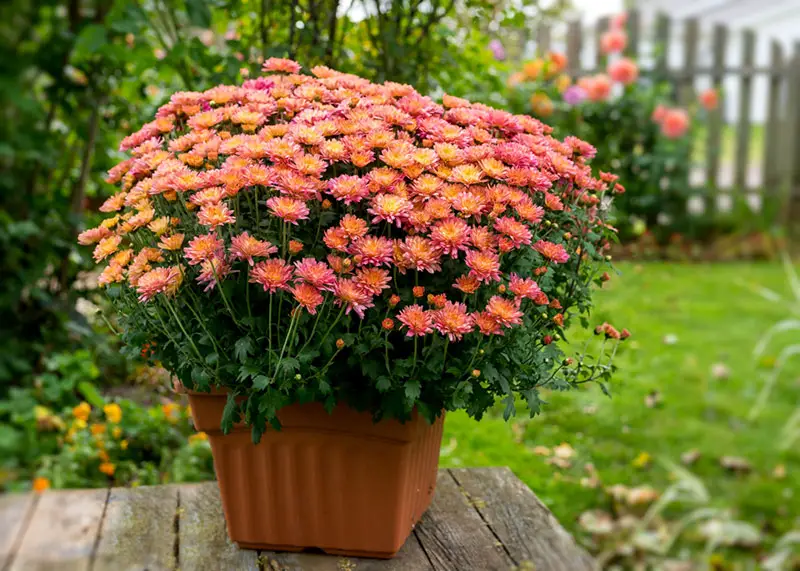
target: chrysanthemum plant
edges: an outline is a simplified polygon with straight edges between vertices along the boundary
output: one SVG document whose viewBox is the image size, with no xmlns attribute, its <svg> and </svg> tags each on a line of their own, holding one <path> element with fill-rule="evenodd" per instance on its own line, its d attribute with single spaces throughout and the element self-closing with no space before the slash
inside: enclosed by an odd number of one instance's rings
<svg viewBox="0 0 800 571">
<path fill-rule="evenodd" d="M 230 391 L 222 429 L 246 421 L 256 441 L 284 405 L 318 400 L 330 408 L 341 403 L 383 418 L 408 419 L 414 409 L 431 420 L 446 410 L 463 409 L 477 419 L 502 396 L 509 416 L 523 400 L 532 414 L 540 410 L 539 390 L 545 387 L 562 389 L 609 374 L 610 366 L 566 359 L 557 343 L 571 316 L 587 314 L 593 281 L 600 281 L 610 231 L 600 204 L 615 191 L 615 177 L 606 173 L 594 178 L 588 164 L 594 147 L 573 137 L 556 141 L 542 122 L 447 96 L 440 105 L 404 84 L 378 84 L 320 67 L 305 76 L 294 61 L 271 59 L 264 65 L 269 74 L 238 86 L 219 86 L 201 93 L 176 93 L 151 122 L 124 140 L 120 148 L 133 156 L 110 171 L 108 181 L 122 186 L 100 209 L 112 216 L 80 237 L 81 244 L 95 244 L 94 260 L 107 263 L 100 277 L 119 313 L 125 342 L 136 350 L 147 342 L 187 388 L 202 391 L 218 388 Z"/>
</svg>

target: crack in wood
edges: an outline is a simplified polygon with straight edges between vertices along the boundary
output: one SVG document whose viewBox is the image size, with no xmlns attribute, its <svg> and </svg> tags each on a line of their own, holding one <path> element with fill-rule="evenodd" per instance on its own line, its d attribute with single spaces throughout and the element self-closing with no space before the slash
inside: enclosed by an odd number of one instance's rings
<svg viewBox="0 0 800 571">
<path fill-rule="evenodd" d="M 180 529 L 181 507 L 181 501 L 180 488 L 176 488 L 176 509 L 174 519 L 174 531 L 175 537 L 173 549 L 174 557 L 174 570 L 180 570 Z"/>
<path fill-rule="evenodd" d="M 425 557 L 429 565 L 431 570 L 435 570 L 434 564 L 428 552 L 419 537 L 416 528 L 412 530 L 413 537 L 419 545 L 421 550 Z"/>
<path fill-rule="evenodd" d="M 106 496 L 97 530 L 97 533 L 92 550 L 90 555 L 88 568 L 90 571 L 94 569 L 98 551 L 101 539 L 110 497 L 111 493 L 111 487 L 109 487 L 106 492 Z"/>
<path fill-rule="evenodd" d="M 26 511 L 23 523 L 20 527 L 11 548 L 6 564 L 3 566 L 2 571 L 10 571 L 32 519 L 40 498 L 40 494 L 35 494 L 32 499 Z"/>
</svg>

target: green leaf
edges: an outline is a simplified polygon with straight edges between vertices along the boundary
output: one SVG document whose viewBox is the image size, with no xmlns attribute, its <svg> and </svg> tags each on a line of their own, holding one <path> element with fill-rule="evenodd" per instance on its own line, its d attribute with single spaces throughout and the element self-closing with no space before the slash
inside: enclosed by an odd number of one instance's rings
<svg viewBox="0 0 800 571">
<path fill-rule="evenodd" d="M 94 407 L 100 409 L 105 405 L 105 401 L 93 384 L 88 381 L 82 381 L 78 383 L 77 388 L 78 392 L 82 395 L 85 400 Z"/>
<path fill-rule="evenodd" d="M 99 24 L 93 24 L 83 28 L 75 42 L 73 49 L 71 60 L 75 63 L 87 60 L 94 55 L 99 55 L 101 49 L 107 42 L 107 33 L 105 27 Z"/>
<path fill-rule="evenodd" d="M 405 395 L 409 405 L 410 404 L 414 403 L 421 393 L 421 389 L 419 381 L 408 381 L 405 385 Z"/>
<path fill-rule="evenodd" d="M 385 392 L 391 388 L 391 379 L 386 376 L 379 376 L 376 382 L 376 386 L 377 390 L 381 392 Z"/>
<path fill-rule="evenodd" d="M 253 344 L 252 340 L 248 335 L 239 339 L 234 345 L 234 353 L 235 357 L 240 363 L 244 364 L 247 360 L 248 356 L 252 353 L 253 349 Z"/>
<path fill-rule="evenodd" d="M 237 412 L 237 405 L 234 393 L 229 393 L 228 395 L 226 404 L 223 410 L 221 425 L 223 433 L 228 434 L 232 428 L 238 415 Z"/>
<path fill-rule="evenodd" d="M 203 28 L 210 28 L 212 15 L 210 9 L 209 9 L 207 0 L 186 0 L 186 9 L 188 17 L 192 25 Z"/>
<path fill-rule="evenodd" d="M 263 390 L 271 384 L 271 379 L 264 375 L 258 374 L 253 379 L 253 388 L 259 390 Z"/>
</svg>

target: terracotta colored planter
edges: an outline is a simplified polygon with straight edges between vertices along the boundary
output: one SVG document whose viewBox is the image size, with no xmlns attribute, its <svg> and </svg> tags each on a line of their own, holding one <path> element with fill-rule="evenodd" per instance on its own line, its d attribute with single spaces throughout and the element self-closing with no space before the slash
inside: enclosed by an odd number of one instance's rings
<svg viewBox="0 0 800 571">
<path fill-rule="evenodd" d="M 278 415 L 283 428 L 279 431 L 268 430 L 258 445 L 253 444 L 249 428 L 239 424 L 226 436 L 219 427 L 227 396 L 224 392 L 202 393 L 188 391 L 195 427 L 208 434 L 230 538 L 242 548 L 284 551 L 299 551 L 313 547 L 332 554 L 387 558 L 395 555 L 431 502 L 435 487 L 443 423 L 443 416 L 432 425 L 418 415 L 404 424 L 393 420 L 373 423 L 370 415 L 340 405 L 329 415 L 319 403 L 287 406 Z"/>
</svg>

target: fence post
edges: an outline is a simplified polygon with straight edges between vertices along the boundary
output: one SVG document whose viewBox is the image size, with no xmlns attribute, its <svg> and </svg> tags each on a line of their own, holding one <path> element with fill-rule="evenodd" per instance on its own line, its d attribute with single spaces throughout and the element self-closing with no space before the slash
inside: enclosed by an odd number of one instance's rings
<svg viewBox="0 0 800 571">
<path fill-rule="evenodd" d="M 544 21 L 540 21 L 537 28 L 536 42 L 538 54 L 541 57 L 545 57 L 550 50 L 551 42 L 551 31 L 550 24 Z"/>
<path fill-rule="evenodd" d="M 582 68 L 581 64 L 582 38 L 582 25 L 580 20 L 575 20 L 568 23 L 567 48 L 568 66 L 570 75 L 575 78 L 580 72 Z"/>
<path fill-rule="evenodd" d="M 786 213 L 785 225 L 791 234 L 796 234 L 796 222 L 800 215 L 800 173 L 800 129 L 800 109 L 797 104 L 800 99 L 800 42 L 795 42 L 791 67 L 789 91 L 786 104 L 787 114 L 787 125 L 784 141 L 785 150 L 783 163 L 788 181 L 787 187 L 788 199 L 788 207 L 784 209 Z"/>
<path fill-rule="evenodd" d="M 640 31 L 640 16 L 638 10 L 628 10 L 627 27 L 628 41 L 625 53 L 626 55 L 635 59 L 638 55 Z"/>
<path fill-rule="evenodd" d="M 605 63 L 606 65 L 607 58 L 603 53 L 601 47 L 602 37 L 608 29 L 609 25 L 609 18 L 607 17 L 599 18 L 596 24 L 595 61 L 596 72 L 600 72 L 604 71 Z"/>
<path fill-rule="evenodd" d="M 768 106 L 764 137 L 764 146 L 762 186 L 764 187 L 765 195 L 774 198 L 783 196 L 780 155 L 780 150 L 783 144 L 781 140 L 782 127 L 781 106 L 782 95 L 787 83 L 786 78 L 791 76 L 791 69 L 788 61 L 784 61 L 782 45 L 778 42 L 772 41 L 771 46 L 770 69 L 768 95 Z"/>
<path fill-rule="evenodd" d="M 750 129 L 750 123 L 754 60 L 755 56 L 755 33 L 751 30 L 744 30 L 743 35 L 740 89 L 739 98 L 739 119 L 737 131 L 735 161 L 734 192 L 744 195 L 747 185 L 747 174 L 749 169 Z"/>
<path fill-rule="evenodd" d="M 715 208 L 717 198 L 721 140 L 724 119 L 723 115 L 724 105 L 720 96 L 720 102 L 716 110 L 709 112 L 708 137 L 706 147 L 706 182 L 707 190 L 713 194 L 713 204 Z M 713 33 L 713 67 L 711 75 L 713 86 L 721 95 L 721 88 L 725 73 L 725 50 L 727 39 L 727 29 L 721 25 L 715 25 Z"/>
</svg>

